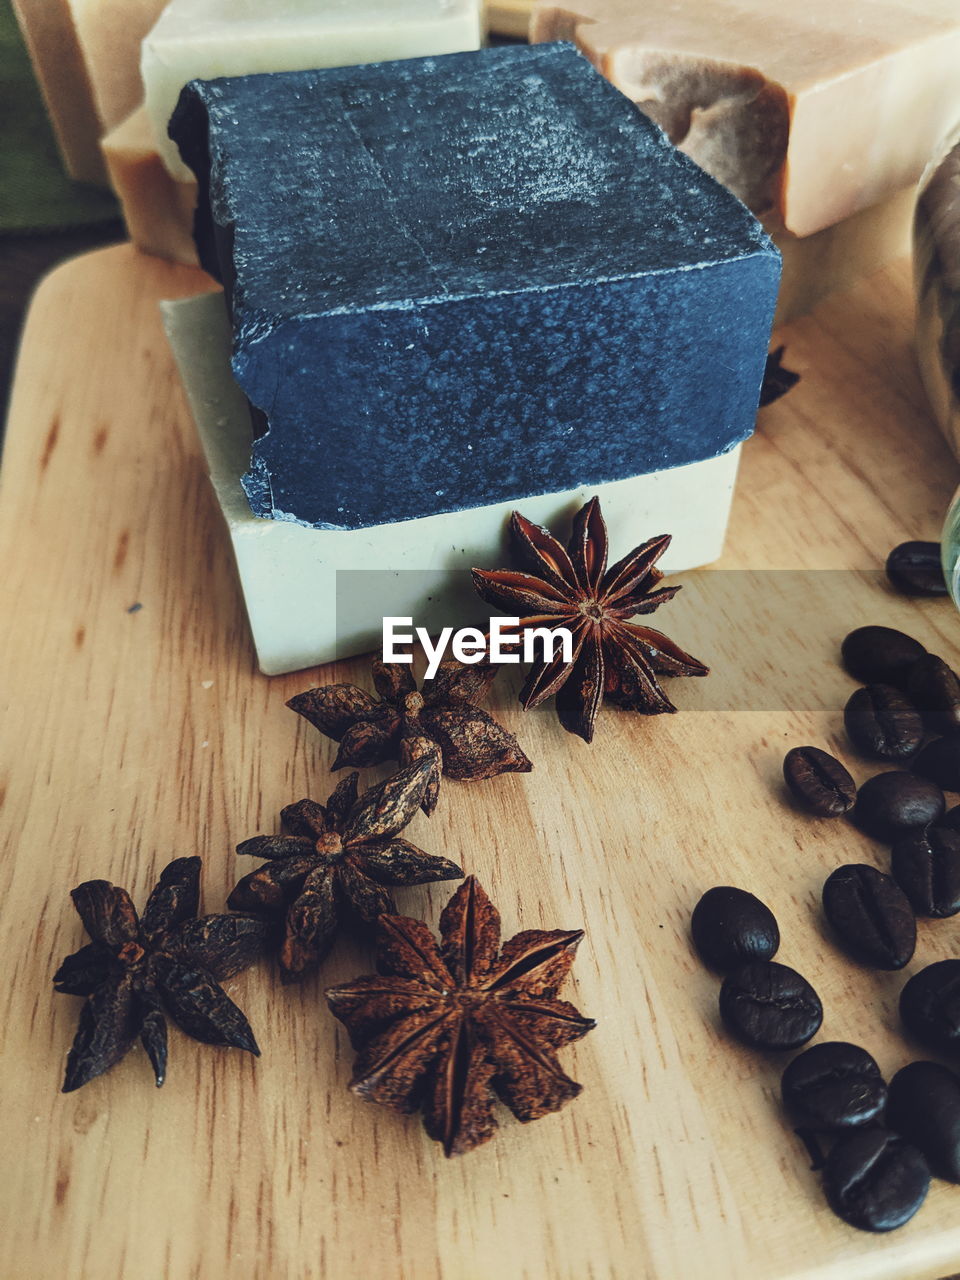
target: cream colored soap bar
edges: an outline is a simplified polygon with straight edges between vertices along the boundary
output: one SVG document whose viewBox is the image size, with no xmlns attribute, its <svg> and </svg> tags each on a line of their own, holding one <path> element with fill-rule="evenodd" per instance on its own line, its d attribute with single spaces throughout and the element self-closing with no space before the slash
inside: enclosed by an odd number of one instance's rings
<svg viewBox="0 0 960 1280">
<path fill-rule="evenodd" d="M 167 170 L 154 146 L 152 130 L 145 109 L 141 107 L 103 139 L 102 146 L 112 186 L 119 200 L 130 239 L 141 250 L 169 260 L 195 266 L 198 261 L 193 235 L 193 217 L 197 196 L 196 182 L 179 182 Z"/>
<path fill-rule="evenodd" d="M 537 0 L 530 26 L 531 41 L 573 40 L 600 71 L 662 126 L 674 142 L 760 214 L 772 213 L 795 235 L 807 236 L 888 198 L 917 181 L 935 145 L 960 115 L 960 2 L 954 0 L 786 0 L 772 7 L 768 0 L 677 0 L 669 5 L 643 0 Z"/>
<path fill-rule="evenodd" d="M 183 86 L 192 79 L 342 66 L 478 49 L 481 41 L 480 0 L 355 0 L 233 0 L 172 0 L 142 45 L 142 78 L 157 147 L 173 175 L 185 180 L 191 176 L 167 134 L 167 125 Z"/>
<path fill-rule="evenodd" d="M 721 554 L 741 448 L 704 461 L 609 484 L 357 530 L 321 530 L 252 516 L 239 480 L 249 463 L 251 431 L 248 405 L 230 375 L 230 335 L 222 295 L 212 294 L 163 305 L 164 321 L 193 412 L 213 484 L 229 532 L 260 668 L 270 676 L 378 648 L 383 616 L 409 616 L 433 633 L 445 625 L 462 626 L 480 615 L 467 572 L 471 567 L 503 563 L 506 522 L 516 506 L 538 523 L 560 526 L 594 493 L 600 496 L 613 547 L 627 548 L 662 530 L 674 533 L 664 567 L 675 572 L 712 561 Z"/>
</svg>

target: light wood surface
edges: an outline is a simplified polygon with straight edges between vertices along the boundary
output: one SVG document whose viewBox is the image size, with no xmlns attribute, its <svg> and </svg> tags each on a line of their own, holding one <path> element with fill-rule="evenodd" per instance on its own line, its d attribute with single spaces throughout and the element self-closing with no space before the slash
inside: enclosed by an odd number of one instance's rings
<svg viewBox="0 0 960 1280">
<path fill-rule="evenodd" d="M 83 937 L 67 891 L 84 878 L 113 878 L 142 902 L 160 867 L 174 855 L 202 854 L 206 910 L 219 910 L 238 873 L 233 845 L 274 825 L 284 802 L 328 793 L 333 746 L 286 710 L 285 699 L 318 680 L 364 677 L 361 662 L 272 680 L 257 674 L 228 550 L 157 316 L 156 300 L 196 290 L 202 277 L 118 247 L 63 266 L 40 287 L 25 334 L 2 471 L 0 661 L 6 693 L 0 765 L 4 850 L 0 863 L 4 1176 L 0 1193 L 0 1275 L 39 1278 L 428 1277 L 655 1277 L 659 1280 L 871 1280 L 944 1276 L 960 1259 L 960 1188 L 937 1184 L 916 1220 L 887 1238 L 866 1237 L 827 1212 L 802 1147 L 780 1115 L 775 1097 L 781 1063 L 732 1044 L 717 1025 L 717 980 L 698 965 L 687 939 L 688 912 L 710 884 L 737 883 L 762 894 L 781 921 L 781 960 L 800 968 L 820 991 L 827 1011 L 821 1038 L 848 1038 L 866 1045 L 889 1073 L 918 1053 L 899 1036 L 895 1002 L 905 975 L 875 974 L 848 963 L 823 933 L 816 904 L 823 877 L 842 861 L 885 861 L 886 853 L 846 825 L 810 821 L 786 804 L 778 775 L 785 748 L 807 741 L 843 749 L 839 711 L 853 684 L 834 662 L 842 634 L 865 621 L 900 625 L 952 660 L 960 658 L 960 623 L 949 601 L 915 603 L 892 596 L 874 570 L 897 540 L 935 536 L 958 473 L 924 406 L 910 348 L 906 269 L 888 271 L 781 332 L 802 384 L 761 416 L 759 434 L 746 446 L 725 570 L 695 573 L 657 622 L 716 669 L 708 680 L 672 683 L 682 714 L 650 720 L 604 710 L 592 749 L 564 734 L 548 712 L 520 714 L 509 680 L 494 690 L 494 708 L 535 761 L 535 771 L 473 786 L 449 784 L 434 819 L 416 818 L 410 838 L 477 873 L 501 908 L 505 934 L 534 925 L 587 928 L 568 995 L 599 1026 L 562 1058 L 585 1092 L 562 1113 L 525 1128 L 503 1111 L 498 1138 L 460 1161 L 447 1161 L 419 1127 L 347 1093 L 352 1050 L 322 1001 L 322 987 L 370 969 L 364 946 L 342 943 L 318 980 L 284 991 L 266 966 L 229 983 L 264 1048 L 262 1059 L 199 1046 L 173 1030 L 168 1083 L 158 1092 L 139 1048 L 113 1073 L 67 1097 L 57 1093 L 80 1002 L 51 992 L 52 969 Z M 960 923 L 923 922 L 914 969 L 957 952 Z M 435 923 L 450 886 L 405 891 L 402 907 Z M 845 753 L 859 779 L 871 766 Z"/>
</svg>

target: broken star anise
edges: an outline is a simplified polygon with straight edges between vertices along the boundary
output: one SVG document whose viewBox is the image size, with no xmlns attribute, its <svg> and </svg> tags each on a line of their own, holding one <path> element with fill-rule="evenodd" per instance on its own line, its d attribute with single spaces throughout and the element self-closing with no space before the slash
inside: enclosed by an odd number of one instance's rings
<svg viewBox="0 0 960 1280">
<path fill-rule="evenodd" d="M 633 615 L 651 613 L 681 590 L 679 585 L 655 590 L 664 575 L 654 566 L 672 541 L 667 534 L 649 540 L 607 569 L 608 535 L 597 498 L 593 498 L 577 513 L 567 549 L 545 529 L 514 512 L 510 525 L 518 560 L 525 572 L 472 570 L 475 588 L 483 600 L 520 619 L 518 634 L 532 628 L 569 628 L 573 637 L 573 661 L 565 663 L 561 650 L 551 660 L 534 663 L 519 696 L 524 709 L 531 709 L 555 693 L 558 718 L 566 730 L 592 742 L 596 716 L 604 696 L 622 708 L 648 714 L 674 711 L 656 676 L 704 676 L 709 669 L 660 632 L 628 621 Z"/>
<path fill-rule="evenodd" d="M 72 891 L 72 900 L 92 941 L 65 959 L 53 979 L 57 992 L 87 997 L 67 1063 L 63 1092 L 76 1090 L 120 1062 L 139 1035 L 152 1065 L 158 1087 L 164 1083 L 167 1057 L 166 1014 L 190 1037 L 214 1045 L 239 1047 L 259 1056 L 258 1046 L 245 1016 L 217 983 L 247 968 L 263 952 L 269 927 L 256 917 L 220 914 L 197 917 L 201 860 L 193 856 L 171 861 L 163 871 L 140 918 L 127 891 L 102 879 L 85 882 Z"/>
<path fill-rule="evenodd" d="M 442 774 L 461 781 L 485 780 L 506 772 L 529 772 L 533 767 L 514 737 L 478 705 L 498 672 L 487 660 L 468 665 L 449 660 L 441 663 L 437 676 L 418 691 L 410 665 L 372 660 L 372 674 L 378 698 L 347 682 L 315 688 L 291 698 L 286 705 L 341 745 L 332 768 L 364 768 L 397 759 L 402 766 L 429 757 L 433 766 L 421 808 L 430 815 L 436 807 Z"/>
<path fill-rule="evenodd" d="M 533 1121 L 555 1111 L 580 1093 L 582 1087 L 563 1072 L 554 1051 L 584 1036 L 596 1024 L 556 996 L 571 967 L 583 931 L 521 931 L 500 948 L 500 917 L 482 888 L 471 875 L 459 887 L 440 916 L 441 945 L 423 922 L 400 916 L 381 915 L 378 925 L 377 973 L 328 989 L 327 998 L 334 1015 L 346 1025 L 358 1054 L 350 1087 L 360 1096 L 406 1114 L 422 1109 L 427 1134 L 442 1143 L 447 1156 L 465 1153 L 491 1138 L 498 1124 L 492 1111 L 495 1093 L 522 1122 Z"/>
<path fill-rule="evenodd" d="M 279 957 L 283 982 L 297 981 L 318 965 L 333 946 L 345 909 L 369 924 L 383 913 L 394 913 L 397 909 L 385 885 L 406 886 L 462 877 L 462 868 L 447 859 L 424 852 L 398 835 L 418 811 L 433 768 L 428 758 L 415 763 L 357 798 L 358 773 L 353 772 L 339 784 L 324 805 L 305 799 L 284 808 L 280 817 L 291 835 L 257 836 L 238 845 L 236 853 L 269 859 L 262 867 L 240 880 L 227 902 L 234 910 L 282 914 L 284 931 Z"/>
</svg>

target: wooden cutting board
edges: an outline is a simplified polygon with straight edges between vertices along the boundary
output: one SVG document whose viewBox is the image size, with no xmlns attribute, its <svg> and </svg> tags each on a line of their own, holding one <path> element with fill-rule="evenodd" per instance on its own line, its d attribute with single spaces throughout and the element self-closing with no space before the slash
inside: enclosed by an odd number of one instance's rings
<svg viewBox="0 0 960 1280">
<path fill-rule="evenodd" d="M 960 660 L 960 621 L 948 601 L 914 603 L 892 595 L 875 571 L 892 544 L 909 537 L 935 537 L 958 474 L 926 411 L 911 352 L 907 269 L 888 270 L 781 333 L 802 384 L 761 416 L 759 434 L 747 445 L 724 569 L 684 575 L 685 590 L 657 621 L 716 669 L 709 680 L 672 683 L 682 714 L 650 720 L 605 710 L 592 749 L 562 733 L 548 711 L 521 715 L 509 680 L 494 690 L 494 708 L 537 764 L 534 773 L 471 786 L 449 784 L 434 819 L 416 818 L 410 838 L 476 872 L 502 910 L 505 934 L 533 926 L 586 928 L 568 996 L 599 1026 L 562 1058 L 585 1092 L 563 1112 L 525 1128 L 504 1112 L 497 1139 L 462 1160 L 447 1161 L 419 1127 L 347 1093 L 352 1052 L 321 991 L 371 967 L 366 947 L 344 942 L 316 981 L 285 991 L 266 966 L 228 983 L 259 1037 L 263 1058 L 200 1046 L 173 1031 L 168 1083 L 158 1092 L 139 1048 L 114 1072 L 67 1097 L 57 1092 L 81 1002 L 51 992 L 54 966 L 83 940 L 67 891 L 82 879 L 104 877 L 127 886 L 141 905 L 161 866 L 174 855 L 202 854 L 206 910 L 219 910 L 238 873 L 234 844 L 275 826 L 280 806 L 303 795 L 326 796 L 334 747 L 285 709 L 286 698 L 320 680 L 365 679 L 363 662 L 271 680 L 257 674 L 229 552 L 158 317 L 156 301 L 204 288 L 203 277 L 117 247 L 70 262 L 40 286 L 24 337 L 2 472 L 0 654 L 5 690 L 0 776 L 5 847 L 0 870 L 5 1178 L 0 1193 L 0 1274 L 12 1277 L 411 1277 L 655 1277 L 659 1280 L 937 1277 L 960 1261 L 960 1188 L 938 1183 L 915 1221 L 887 1238 L 865 1236 L 834 1219 L 775 1098 L 782 1064 L 730 1043 L 716 1020 L 717 980 L 698 965 L 688 942 L 689 911 L 706 886 L 734 882 L 760 893 L 780 917 L 783 961 L 802 970 L 824 997 L 824 1038 L 849 1038 L 870 1048 L 888 1073 L 919 1053 L 899 1035 L 895 1004 L 905 976 L 868 972 L 845 960 L 822 930 L 817 904 L 823 877 L 842 861 L 885 862 L 887 852 L 844 824 L 816 823 L 787 805 L 778 776 L 785 748 L 808 740 L 844 751 L 859 779 L 872 770 L 844 747 L 839 711 L 853 684 L 835 664 L 841 635 L 865 621 L 900 625 L 951 660 Z M 958 951 L 960 922 L 924 922 L 911 971 Z M 434 924 L 450 887 L 406 890 L 402 907 Z"/>
</svg>

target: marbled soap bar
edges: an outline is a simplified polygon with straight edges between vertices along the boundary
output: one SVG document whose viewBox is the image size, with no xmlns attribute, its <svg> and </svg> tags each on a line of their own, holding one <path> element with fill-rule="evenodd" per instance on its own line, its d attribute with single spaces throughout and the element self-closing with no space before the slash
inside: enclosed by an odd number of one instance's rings
<svg viewBox="0 0 960 1280">
<path fill-rule="evenodd" d="M 511 48 L 355 68 L 230 79 L 188 86 L 170 128 L 200 181 L 200 260 L 224 279 L 232 311 L 234 376 L 256 411 L 258 429 L 244 486 L 255 514 L 325 528 L 360 528 L 591 486 L 698 462 L 727 452 L 752 432 L 779 275 L 780 255 L 741 203 L 667 143 L 660 131 L 567 45 Z"/>
<path fill-rule="evenodd" d="M 327 531 L 253 517 L 240 483 L 252 443 L 248 408 L 230 373 L 230 330 L 219 294 L 163 304 L 164 320 L 205 452 L 211 479 L 229 533 L 260 668 L 270 676 L 379 648 L 383 616 L 412 617 L 434 635 L 444 626 L 461 626 L 486 616 L 472 589 L 469 568 L 507 562 L 506 528 L 514 503 L 504 503 L 365 529 Z M 672 573 L 709 562 L 721 554 L 740 448 L 703 461 L 605 485 L 524 499 L 521 510 L 534 520 L 561 530 L 589 497 L 598 493 L 614 548 L 630 548 L 652 534 L 668 529 L 675 535 L 662 566 Z"/>
<path fill-rule="evenodd" d="M 955 0 L 785 0 L 773 7 L 768 0 L 680 0 L 667 4 L 619 0 L 537 0 L 530 26 L 531 41 L 572 40 L 620 88 L 664 127 L 671 139 L 759 213 L 774 212 L 795 235 L 805 237 L 915 184 L 938 141 L 960 115 L 960 4 Z"/>
<path fill-rule="evenodd" d="M 181 89 L 189 80 L 264 72 L 340 66 L 476 49 L 481 43 L 481 0 L 334 0 L 172 0 L 143 42 L 141 69 L 147 106 L 159 151 L 173 174 L 180 179 L 189 177 L 167 135 L 167 125 Z"/>
</svg>

